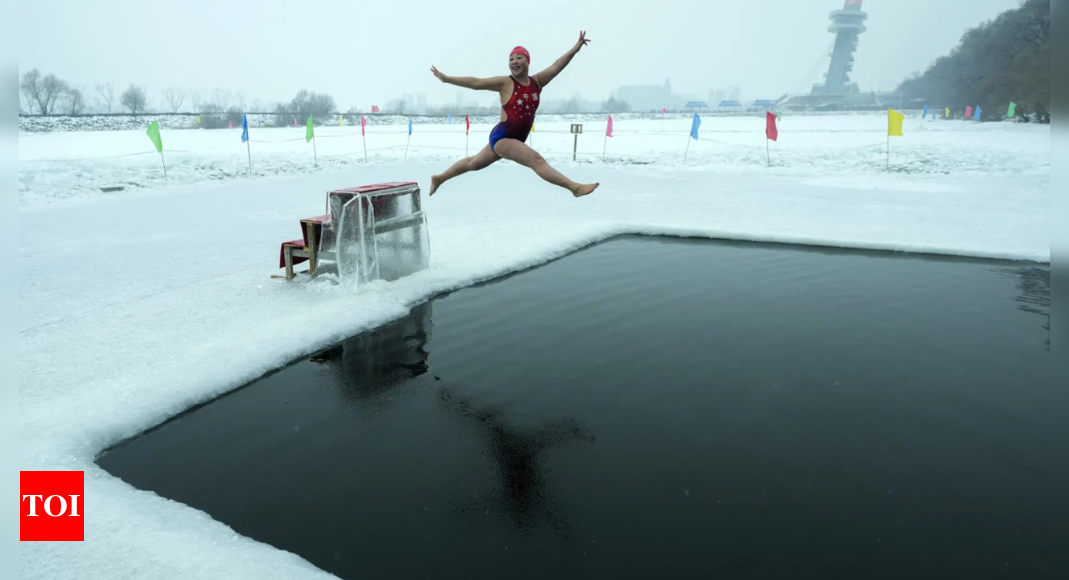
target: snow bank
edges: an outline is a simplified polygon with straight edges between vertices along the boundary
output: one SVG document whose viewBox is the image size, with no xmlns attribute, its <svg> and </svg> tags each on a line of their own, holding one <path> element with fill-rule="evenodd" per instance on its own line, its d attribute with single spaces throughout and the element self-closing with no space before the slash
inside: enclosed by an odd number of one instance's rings
<svg viewBox="0 0 1069 580">
<path fill-rule="evenodd" d="M 504 161 L 451 182 L 425 201 L 433 242 L 431 268 L 395 282 L 375 282 L 350 295 L 326 281 L 275 281 L 279 242 L 299 236 L 297 219 L 322 213 L 325 190 L 393 180 L 416 180 L 424 187 L 463 147 L 463 130 L 428 134 L 453 148 L 441 154 L 412 147 L 408 164 L 392 153 L 367 165 L 353 161 L 292 175 L 280 168 L 271 178 L 239 176 L 245 153 L 235 131 L 219 142 L 210 131 L 164 133 L 165 146 L 194 151 L 184 162 L 176 157 L 174 183 L 161 188 L 151 181 L 135 192 L 58 196 L 73 189 L 72 178 L 104 183 L 102 175 L 127 176 L 127 165 L 100 158 L 146 146 L 126 139 L 121 132 L 20 137 L 20 199 L 31 199 L 19 213 L 19 296 L 20 470 L 86 470 L 85 543 L 20 543 L 22 578 L 325 578 L 301 558 L 239 536 L 203 513 L 124 484 L 95 467 L 93 459 L 103 449 L 296 358 L 403 315 L 412 306 L 438 294 L 535 265 L 620 233 L 666 234 L 1049 261 L 1049 134 L 1028 128 L 974 125 L 911 132 L 950 161 L 940 161 L 947 172 L 880 173 L 880 152 L 839 170 L 833 147 L 882 140 L 878 120 L 855 118 L 807 133 L 808 120 L 785 119 L 782 145 L 817 160 L 814 168 L 799 160 L 769 171 L 745 156 L 722 168 L 716 143 L 691 143 L 696 165 L 682 166 L 680 126 L 632 128 L 620 122 L 609 147 L 637 155 L 659 155 L 664 164 L 598 163 L 602 137 L 588 128 L 581 141 L 587 162 L 559 164 L 574 180 L 602 182 L 598 193 L 578 200 L 536 178 L 529 170 Z M 267 165 L 274 146 L 278 161 L 312 153 L 280 139 L 298 132 L 253 133 L 271 144 L 254 142 L 254 163 Z M 703 137 L 764 148 L 742 119 L 703 128 Z M 535 133 L 535 147 L 564 148 L 572 142 L 564 123 Z M 339 136 L 332 142 L 323 131 L 320 155 L 341 154 L 360 144 Z M 56 175 L 37 169 L 25 183 L 22 170 L 31 161 L 54 164 Z M 195 178 L 206 166 L 231 169 L 219 179 Z M 59 157 L 81 156 L 79 170 L 60 171 Z M 905 137 L 892 143 L 892 153 L 910 147 Z M 990 164 L 968 161 L 986 150 Z M 644 150 L 652 141 L 671 144 Z M 809 138 L 812 148 L 792 144 Z"/>
</svg>

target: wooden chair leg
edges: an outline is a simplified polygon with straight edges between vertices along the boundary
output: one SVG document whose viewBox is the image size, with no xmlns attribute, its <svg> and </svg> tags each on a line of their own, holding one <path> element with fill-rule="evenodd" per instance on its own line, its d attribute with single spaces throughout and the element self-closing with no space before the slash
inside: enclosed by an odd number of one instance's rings
<svg viewBox="0 0 1069 580">
<path fill-rule="evenodd" d="M 291 280 L 294 278 L 293 263 L 293 248 L 290 246 L 286 246 L 284 250 L 285 265 L 286 275 L 286 280 Z"/>
<path fill-rule="evenodd" d="M 306 226 L 310 257 L 309 274 L 314 277 L 317 266 L 317 247 L 315 236 L 315 226 L 311 223 L 307 223 Z"/>
</svg>

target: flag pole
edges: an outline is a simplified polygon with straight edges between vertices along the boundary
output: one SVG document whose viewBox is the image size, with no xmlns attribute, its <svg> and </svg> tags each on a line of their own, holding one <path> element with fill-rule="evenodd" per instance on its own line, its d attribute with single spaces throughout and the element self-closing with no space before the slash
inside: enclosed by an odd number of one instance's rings
<svg viewBox="0 0 1069 580">
<path fill-rule="evenodd" d="M 766 147 L 767 167 L 771 168 L 770 167 L 770 146 L 769 141 L 771 140 L 766 137 Z"/>
<path fill-rule="evenodd" d="M 363 131 L 362 133 L 362 137 L 364 153 L 365 163 L 367 163 L 367 158 L 366 139 L 366 135 L 363 134 Z"/>
<path fill-rule="evenodd" d="M 314 156 L 315 167 L 318 167 L 317 155 L 316 146 L 316 140 L 314 134 L 312 140 L 313 144 L 313 148 Z"/>
<path fill-rule="evenodd" d="M 404 159 L 406 160 L 407 158 L 407 151 L 408 151 L 411 138 L 411 134 L 410 132 L 408 138 L 406 142 L 406 147 Z"/>
<path fill-rule="evenodd" d="M 689 135 L 688 135 L 686 151 L 685 150 L 684 164 L 686 164 L 687 156 L 689 152 L 689 143 L 691 139 Z"/>
<path fill-rule="evenodd" d="M 607 132 L 605 138 L 604 136 L 603 153 L 603 163 L 605 160 L 606 153 L 607 147 L 607 142 L 608 136 Z"/>
<path fill-rule="evenodd" d="M 466 142 L 465 153 L 465 157 L 467 157 L 469 152 L 469 145 L 470 137 L 471 136 L 466 133 Z"/>
<path fill-rule="evenodd" d="M 166 182 L 167 180 L 167 172 L 163 154 L 160 150 L 161 161 L 163 168 L 164 175 L 165 179 Z"/>
<path fill-rule="evenodd" d="M 886 170 L 889 171 L 889 151 L 890 135 L 890 131 L 887 138 L 887 161 Z"/>
<path fill-rule="evenodd" d="M 250 174 L 252 173 L 251 158 L 251 151 L 250 140 L 246 141 L 248 157 L 249 165 L 249 170 Z"/>
</svg>

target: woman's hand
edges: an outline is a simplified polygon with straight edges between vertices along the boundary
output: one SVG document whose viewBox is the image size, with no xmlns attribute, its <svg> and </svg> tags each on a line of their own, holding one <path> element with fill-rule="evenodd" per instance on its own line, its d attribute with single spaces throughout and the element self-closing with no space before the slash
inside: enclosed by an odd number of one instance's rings
<svg viewBox="0 0 1069 580">
<path fill-rule="evenodd" d="M 573 49 L 577 53 L 584 46 L 591 41 L 585 37 L 585 31 L 581 31 L 579 39 Z"/>
<path fill-rule="evenodd" d="M 448 77 L 444 74 L 439 71 L 436 67 L 432 66 L 430 70 L 434 76 L 444 83 L 448 83 Z"/>
</svg>

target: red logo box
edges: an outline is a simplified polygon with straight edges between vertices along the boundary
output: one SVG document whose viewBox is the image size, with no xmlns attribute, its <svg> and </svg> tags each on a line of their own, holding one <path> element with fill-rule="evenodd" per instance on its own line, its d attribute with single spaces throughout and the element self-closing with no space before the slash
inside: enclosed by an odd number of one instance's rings
<svg viewBox="0 0 1069 580">
<path fill-rule="evenodd" d="M 84 471 L 20 471 L 20 541 L 84 541 L 84 516 L 85 512 L 84 491 Z"/>
</svg>

